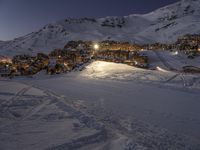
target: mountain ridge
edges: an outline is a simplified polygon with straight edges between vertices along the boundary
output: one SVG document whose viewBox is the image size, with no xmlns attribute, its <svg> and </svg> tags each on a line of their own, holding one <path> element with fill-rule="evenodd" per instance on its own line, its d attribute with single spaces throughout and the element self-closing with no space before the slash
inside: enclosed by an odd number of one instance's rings
<svg viewBox="0 0 200 150">
<path fill-rule="evenodd" d="M 200 0 L 181 0 L 181 1 L 165 6 L 154 11 L 146 14 L 133 14 L 126 16 L 119 17 L 115 16 L 110 16 L 103 18 L 69 18 L 45 25 L 43 28 L 37 31 L 15 39 L 11 41 L 0 42 L 0 52 L 6 55 L 11 55 L 24 53 L 31 54 L 35 54 L 38 52 L 42 52 L 47 53 L 52 50 L 56 48 L 62 48 L 68 41 L 73 40 L 86 40 L 99 41 L 106 40 L 127 41 L 132 43 L 145 44 L 157 42 L 166 43 L 171 43 L 175 41 L 179 37 L 185 34 L 189 34 L 200 33 Z"/>
</svg>

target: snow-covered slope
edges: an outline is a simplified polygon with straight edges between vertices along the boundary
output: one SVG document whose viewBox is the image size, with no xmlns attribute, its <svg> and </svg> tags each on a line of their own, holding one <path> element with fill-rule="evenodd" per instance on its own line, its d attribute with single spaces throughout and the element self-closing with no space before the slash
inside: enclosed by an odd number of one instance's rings
<svg viewBox="0 0 200 150">
<path fill-rule="evenodd" d="M 138 34 L 142 36 L 147 36 L 147 37 L 159 42 L 171 42 L 175 41 L 178 37 L 188 33 L 193 34 L 200 33 L 200 26 L 199 28 L 200 22 L 200 0 L 183 0 L 181 1 L 176 3 L 159 9 L 155 11 L 148 14 L 143 15 L 143 18 L 144 17 L 155 23 L 149 27 L 142 32 Z"/>
<path fill-rule="evenodd" d="M 0 43 L 0 49 L 2 54 L 8 55 L 12 55 L 21 53 L 25 53 L 34 54 L 38 52 L 48 52 L 55 48 L 61 48 L 65 45 L 67 41 L 72 40 L 91 40 L 95 41 L 108 39 L 113 40 L 126 41 L 140 43 L 165 42 L 171 42 L 175 41 L 178 37 L 188 33 L 200 33 L 200 0 L 182 0 L 178 2 L 159 9 L 147 14 L 139 15 L 132 15 L 121 17 L 109 17 L 93 19 L 89 18 L 74 19 L 70 18 L 46 25 L 43 28 L 36 32 L 33 32 L 23 37 L 18 38 L 12 41 Z"/>
<path fill-rule="evenodd" d="M 46 149 L 51 150 L 65 149 L 94 150 L 134 150 L 199 150 L 200 146 L 200 130 L 199 126 L 200 120 L 200 101 L 198 100 L 200 95 L 200 74 L 187 74 L 176 71 L 170 71 L 172 67 L 178 70 L 181 66 L 199 63 L 199 59 L 189 60 L 181 53 L 175 56 L 173 52 L 149 51 L 143 51 L 149 58 L 151 70 L 141 69 L 122 64 L 100 61 L 96 61 L 84 66 L 83 71 L 73 71 L 69 73 L 55 76 L 47 75 L 42 71 L 31 78 L 23 77 L 16 77 L 12 79 L 0 78 L 0 148 L 4 150 L 13 150 L 17 149 L 24 150 Z M 154 70 L 157 66 L 164 69 Z"/>
</svg>

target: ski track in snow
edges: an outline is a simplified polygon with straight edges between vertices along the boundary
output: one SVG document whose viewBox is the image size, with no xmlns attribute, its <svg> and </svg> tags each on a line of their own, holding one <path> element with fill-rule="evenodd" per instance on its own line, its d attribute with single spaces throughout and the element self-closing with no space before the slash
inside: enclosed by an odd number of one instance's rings
<svg viewBox="0 0 200 150">
<path fill-rule="evenodd" d="M 42 108 L 46 107 L 51 103 L 58 103 L 55 105 L 59 105 L 59 108 L 65 111 L 72 113 L 77 118 L 86 124 L 90 128 L 95 128 L 100 130 L 94 134 L 87 136 L 81 137 L 65 143 L 58 144 L 52 147 L 46 148 L 50 150 L 54 149 L 57 150 L 64 149 L 71 150 L 76 149 L 83 148 L 89 145 L 97 144 L 97 148 L 99 146 L 98 143 L 103 143 L 102 149 L 106 148 L 108 149 L 112 149 L 115 138 L 121 138 L 122 135 L 127 140 L 125 140 L 121 149 L 148 149 L 152 150 L 157 149 L 186 149 L 190 148 L 197 149 L 198 145 L 195 141 L 185 136 L 172 133 L 164 129 L 158 128 L 139 120 L 136 118 L 132 118 L 122 116 L 119 114 L 113 114 L 112 110 L 108 112 L 101 103 L 99 108 L 98 104 L 94 103 L 93 107 L 79 105 L 79 103 L 68 100 L 64 97 L 58 95 L 53 92 L 36 86 L 28 85 L 28 87 L 24 88 L 18 92 L 13 100 L 17 100 L 21 97 L 23 97 L 23 94 L 31 88 L 38 88 L 44 92 L 48 97 L 44 97 L 45 101 L 31 110 L 31 111 L 24 115 L 20 120 L 21 121 L 29 120 L 33 116 L 37 114 Z M 81 111 L 86 114 L 90 114 L 90 116 L 102 124 L 99 127 L 98 123 L 93 122 L 89 117 L 82 115 Z M 4 127 L 0 129 L 13 125 L 11 124 Z M 74 108 L 78 109 L 79 111 L 72 109 Z M 103 103 L 103 101 L 100 102 Z"/>
<path fill-rule="evenodd" d="M 0 118 L 0 148 L 12 150 L 16 148 L 21 149 L 43 149 L 56 150 L 65 149 L 69 150 L 78 149 L 84 150 L 89 149 L 97 149 L 108 150 L 112 149 L 149 150 L 189 150 L 187 149 L 198 150 L 200 147 L 200 142 L 198 138 L 200 120 L 196 111 L 198 106 L 199 88 L 200 79 L 199 75 L 185 74 L 179 71 L 182 60 L 182 56 L 172 67 L 173 58 L 167 58 L 172 56 L 158 52 L 160 54 L 150 55 L 157 57 L 152 60 L 159 60 L 158 65 L 154 64 L 156 66 L 163 65 L 171 71 L 164 73 L 157 71 L 139 69 L 122 64 L 118 64 L 102 62 L 93 62 L 87 65 L 83 71 L 76 71 L 66 75 L 50 76 L 40 74 L 31 79 L 27 79 L 23 77 L 15 80 L 0 80 L 0 83 L 8 84 L 8 87 L 12 87 L 12 84 L 24 84 L 20 90 L 15 93 L 8 93 L 1 87 L 0 95 L 10 97 L 0 102 L 1 113 Z M 174 103 L 169 99 L 157 98 L 160 101 L 149 99 L 152 103 L 148 101 L 140 99 L 142 89 L 148 95 L 148 89 L 153 93 L 148 96 L 156 99 L 153 95 L 160 92 L 166 91 L 172 94 L 176 91 L 178 95 L 187 95 L 185 96 L 179 96 L 184 99 L 181 101 L 174 97 Z M 190 98 L 192 102 L 196 103 L 194 110 L 190 110 L 193 104 L 187 103 Z M 161 104 L 160 100 L 167 106 L 157 106 L 157 103 Z M 31 140 L 27 137 L 37 136 L 38 138 Z M 135 96 L 131 92 L 135 92 L 136 98 L 130 99 L 130 96 Z M 40 93 L 31 91 L 34 89 L 40 91 Z M 103 94 L 99 99 L 99 93 Z M 62 128 L 66 130 L 64 133 L 61 129 Z M 180 111 L 185 108 L 185 112 Z M 19 141 L 24 139 L 24 143 Z M 182 132 L 183 128 L 187 130 Z M 186 104 L 190 105 L 187 108 Z M 115 99 L 108 99 L 112 97 Z M 180 107 L 176 104 L 179 103 Z M 155 91 L 151 90 L 155 88 Z M 177 108 L 181 110 L 175 110 Z"/>
<path fill-rule="evenodd" d="M 104 127 L 95 122 L 95 120 L 78 111 L 65 102 L 61 100 L 63 98 L 58 96 L 47 90 L 42 91 L 48 96 L 43 97 L 43 96 L 40 97 L 41 99 L 39 104 L 35 106 L 36 105 L 29 104 L 30 100 L 26 99 L 25 98 L 23 103 L 17 104 L 18 103 L 23 99 L 23 95 L 29 90 L 34 87 L 30 85 L 26 85 L 28 86 L 24 88 L 15 94 L 12 98 L 1 104 L 0 109 L 1 107 L 1 113 L 5 113 L 6 115 L 2 116 L 1 117 L 1 118 L 8 119 L 10 120 L 8 124 L 3 122 L 2 121 L 3 125 L 0 126 L 0 132 L 2 132 L 5 128 L 6 130 L 15 126 L 15 124 L 23 125 L 23 124 L 32 120 L 44 118 L 45 116 L 40 115 L 41 112 L 52 105 L 54 105 L 64 112 L 70 113 L 72 116 L 79 120 L 81 124 L 83 124 L 88 127 L 87 128 L 98 131 L 95 133 L 90 135 L 86 135 L 76 139 L 69 140 L 68 143 L 64 143 L 64 149 L 76 149 L 87 145 L 88 144 L 96 143 L 101 142 L 101 141 L 106 139 L 106 131 L 102 128 Z M 27 112 L 20 115 L 13 115 L 14 114 L 10 111 L 14 111 L 10 108 L 18 107 L 16 108 L 20 109 L 20 106 L 23 107 L 28 104 L 31 108 Z M 9 146 L 2 147 L 3 143 L 0 142 L 0 148 L 7 149 L 16 149 L 13 147 L 17 146 L 20 149 L 35 149 L 30 145 L 25 146 L 27 147 L 19 147 L 25 143 L 15 143 L 18 145 L 12 144 L 13 148 L 9 148 Z M 54 148 L 50 148 L 46 147 L 46 148 L 51 149 L 60 149 L 61 146 L 56 146 L 55 144 Z M 8 114 L 9 113 L 13 114 L 11 118 L 6 114 Z M 3 142 L 4 138 L 0 136 L 0 137 Z M 12 129 L 11 131 L 9 131 L 9 129 L 7 134 L 10 132 L 12 133 Z M 6 141 L 6 144 L 9 144 L 9 141 Z M 34 100 L 35 97 L 30 98 Z M 57 113 L 55 112 L 48 112 L 51 113 Z M 40 134 L 41 130 L 37 133 Z M 25 110 L 29 108 L 24 108 Z M 17 112 L 15 113 L 21 113 L 19 112 L 21 111 Z M 63 145 L 63 144 L 57 144 L 59 145 Z M 27 142 L 31 142 L 29 141 L 24 141 Z M 20 128 L 16 130 L 20 130 Z"/>
</svg>

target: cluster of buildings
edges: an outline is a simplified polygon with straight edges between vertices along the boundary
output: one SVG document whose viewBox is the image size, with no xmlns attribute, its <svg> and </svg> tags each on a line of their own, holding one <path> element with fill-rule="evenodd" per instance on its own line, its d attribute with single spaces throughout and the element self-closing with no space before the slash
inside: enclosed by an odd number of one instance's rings
<svg viewBox="0 0 200 150">
<path fill-rule="evenodd" d="M 169 44 L 157 43 L 153 43 L 151 44 L 147 44 L 143 45 L 143 49 L 150 50 L 169 50 L 176 49 L 176 45 L 174 44 Z"/>
<path fill-rule="evenodd" d="M 47 55 L 40 53 L 38 53 L 37 56 L 21 55 L 17 55 L 12 58 L 12 59 L 10 58 L 8 59 L 9 61 L 1 63 L 0 68 L 0 72 L 1 76 L 9 76 L 11 77 L 19 75 L 32 75 L 40 71 L 41 70 L 45 69 L 49 62 L 49 57 Z M 0 60 L 1 62 L 2 60 L 2 59 Z"/>
<path fill-rule="evenodd" d="M 169 44 L 157 43 L 143 45 L 144 48 L 150 50 L 178 50 L 186 52 L 188 54 L 196 54 L 200 52 L 200 34 L 187 34 L 183 36 L 178 38 L 176 42 L 174 43 Z"/>
<path fill-rule="evenodd" d="M 179 38 L 175 43 L 171 44 L 166 44 L 158 43 L 143 45 L 132 44 L 128 42 L 122 42 L 106 40 L 107 41 L 102 41 L 95 45 L 93 41 L 70 41 L 65 45 L 63 49 L 56 49 L 52 51 L 47 55 L 42 53 L 38 53 L 37 56 L 21 55 L 17 55 L 12 58 L 0 56 L 0 75 L 3 76 L 29 75 L 35 74 L 41 70 L 46 70 L 47 74 L 56 74 L 69 71 L 79 67 L 88 62 L 92 59 L 106 61 L 111 62 L 122 63 L 143 68 L 148 68 L 148 57 L 140 54 L 140 50 L 146 49 L 149 50 L 181 50 L 185 52 L 191 58 L 195 56 L 200 54 L 200 34 L 194 34 L 192 35 L 188 34 Z"/>
<path fill-rule="evenodd" d="M 179 38 L 175 44 L 177 48 L 177 49 L 182 50 L 183 50 L 189 55 L 195 56 L 199 54 L 200 52 L 200 34 L 188 34 L 184 36 L 180 38 Z"/>
<path fill-rule="evenodd" d="M 103 41 L 99 43 L 101 51 L 102 50 L 123 50 L 134 51 L 141 50 L 142 48 L 142 46 L 135 44 L 131 44 L 128 42 L 123 42 L 113 41 L 105 40 L 107 41 Z"/>
<path fill-rule="evenodd" d="M 100 50 L 95 54 L 95 58 L 98 60 L 108 61 L 109 62 L 122 63 L 142 68 L 148 68 L 148 57 L 143 55 L 139 53 L 139 51 L 120 50 Z"/>
<path fill-rule="evenodd" d="M 149 67 L 148 66 L 148 59 L 146 56 L 140 55 L 138 51 L 142 49 L 140 46 L 135 44 L 131 44 L 127 42 L 105 41 L 95 44 L 91 41 L 69 41 L 64 47 L 63 49 L 56 49 L 52 51 L 47 55 L 42 53 L 38 53 L 37 56 L 23 55 L 16 55 L 11 59 L 5 58 L 1 58 L 2 65 L 0 65 L 0 71 L 2 76 L 6 76 L 27 75 L 31 75 L 35 74 L 40 71 L 45 69 L 48 74 L 58 74 L 64 72 L 70 71 L 83 65 L 88 62 L 92 59 L 120 63 L 125 63 L 129 65 L 145 68 Z M 7 71 L 2 72 L 3 69 Z"/>
<path fill-rule="evenodd" d="M 5 75 L 3 74 L 6 74 L 10 72 L 10 67 L 12 63 L 12 59 L 8 57 L 0 56 L 0 75 L 3 76 Z"/>
<path fill-rule="evenodd" d="M 47 67 L 47 73 L 50 74 L 65 72 L 70 71 L 74 69 L 79 67 L 88 62 L 92 59 L 93 53 L 94 52 L 90 49 L 84 49 L 80 48 L 76 47 L 78 48 L 71 48 L 57 49 L 53 51 L 49 54 L 49 64 Z"/>
</svg>

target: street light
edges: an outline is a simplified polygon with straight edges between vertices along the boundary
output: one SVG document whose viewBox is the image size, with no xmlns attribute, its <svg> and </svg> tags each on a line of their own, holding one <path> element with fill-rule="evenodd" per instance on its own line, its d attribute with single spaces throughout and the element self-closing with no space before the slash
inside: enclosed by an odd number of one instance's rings
<svg viewBox="0 0 200 150">
<path fill-rule="evenodd" d="M 99 49 L 100 45 L 99 47 L 99 43 L 98 45 L 97 43 L 93 45 L 94 50 L 93 50 L 92 54 L 95 59 L 97 57 L 97 53 Z"/>
<path fill-rule="evenodd" d="M 98 44 L 94 44 L 94 49 L 97 50 L 99 49 L 99 45 Z"/>
</svg>

